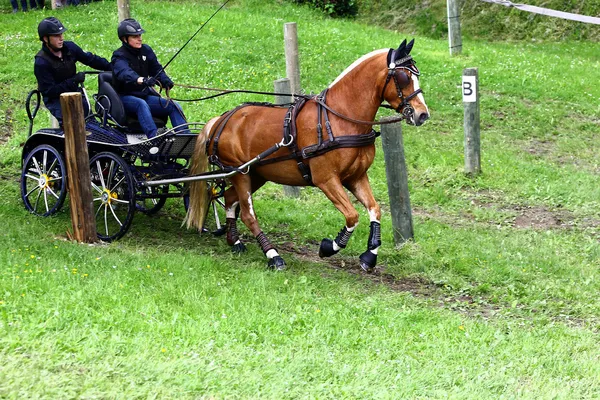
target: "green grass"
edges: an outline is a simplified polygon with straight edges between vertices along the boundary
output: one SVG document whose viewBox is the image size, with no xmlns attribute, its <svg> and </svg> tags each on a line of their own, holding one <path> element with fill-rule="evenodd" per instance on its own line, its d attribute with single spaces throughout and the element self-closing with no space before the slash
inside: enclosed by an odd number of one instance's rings
<svg viewBox="0 0 600 400">
<path fill-rule="evenodd" d="M 89 246 L 65 240 L 70 225 L 68 206 L 56 216 L 44 219 L 29 215 L 20 202 L 18 186 L 22 143 L 26 140 L 27 118 L 22 105 L 27 92 L 35 86 L 31 61 L 39 46 L 35 33 L 38 21 L 50 11 L 0 16 L 0 222 L 0 398 L 525 398 L 600 398 L 599 294 L 599 199 L 598 178 L 600 56 L 591 42 L 539 43 L 491 43 L 466 39 L 463 56 L 449 58 L 446 41 L 417 37 L 414 55 L 423 74 L 421 82 L 433 118 L 422 128 L 404 126 L 404 138 L 415 223 L 415 241 L 397 249 L 393 244 L 382 148 L 368 174 L 384 212 L 378 276 L 356 274 L 358 255 L 366 249 L 369 216 L 358 206 L 362 221 L 345 251 L 328 262 L 316 258 L 320 239 L 337 235 L 344 219 L 318 190 L 304 189 L 299 200 L 284 198 L 280 186 L 268 185 L 255 196 L 255 207 L 263 230 L 281 249 L 290 269 L 282 273 L 266 272 L 264 256 L 245 228 L 241 230 L 249 251 L 242 256 L 232 256 L 224 240 L 181 229 L 182 202 L 173 200 L 155 218 L 137 214 L 128 235 L 114 244 Z M 374 49 L 396 46 L 408 33 L 387 31 L 355 22 L 327 19 L 317 12 L 285 2 L 237 1 L 215 17 L 167 70 L 176 83 L 270 91 L 274 80 L 284 77 L 283 22 L 298 21 L 302 85 L 306 92 L 319 92 L 358 57 Z M 145 38 L 165 63 L 219 4 L 215 3 L 132 2 L 132 13 L 148 31 Z M 104 2 L 55 12 L 69 29 L 68 36 L 86 49 L 108 57 L 117 46 L 114 3 Z M 461 74 L 464 67 L 480 68 L 483 175 L 471 180 L 463 174 Z M 184 105 L 190 119 L 204 121 L 244 101 L 272 99 L 237 94 L 210 101 Z M 46 114 L 35 120 L 37 129 L 48 125 Z M 198 93 L 178 90 L 177 97 L 198 97 Z"/>
</svg>

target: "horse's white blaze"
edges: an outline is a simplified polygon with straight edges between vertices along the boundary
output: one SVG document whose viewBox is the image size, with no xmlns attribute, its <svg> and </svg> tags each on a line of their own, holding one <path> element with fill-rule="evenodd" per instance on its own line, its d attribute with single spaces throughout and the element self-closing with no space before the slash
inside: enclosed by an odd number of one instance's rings
<svg viewBox="0 0 600 400">
<path fill-rule="evenodd" d="M 248 202 L 250 215 L 254 218 L 256 218 L 255 214 L 254 213 L 252 199 L 251 194 L 252 193 L 248 192 Z"/>
<path fill-rule="evenodd" d="M 387 53 L 390 49 L 380 49 L 367 54 L 358 59 L 343 71 L 329 86 L 329 88 L 330 88 L 343 78 L 345 76 L 356 67 L 364 61 L 376 55 L 383 53 Z"/>
<path fill-rule="evenodd" d="M 279 256 L 278 252 L 274 249 L 269 249 L 271 250 L 267 251 L 266 256 L 269 259 L 271 259 L 277 256 Z"/>
<path fill-rule="evenodd" d="M 238 202 L 234 202 L 231 207 L 226 209 L 226 218 L 235 218 L 235 211 L 238 204 Z"/>
<path fill-rule="evenodd" d="M 420 89 L 419 80 L 418 81 L 418 76 L 414 74 L 412 74 L 413 85 L 414 91 L 416 91 Z M 427 114 L 429 114 L 428 106 L 426 105 L 424 97 L 422 93 L 418 93 L 417 97 L 425 107 L 426 109 Z"/>
</svg>

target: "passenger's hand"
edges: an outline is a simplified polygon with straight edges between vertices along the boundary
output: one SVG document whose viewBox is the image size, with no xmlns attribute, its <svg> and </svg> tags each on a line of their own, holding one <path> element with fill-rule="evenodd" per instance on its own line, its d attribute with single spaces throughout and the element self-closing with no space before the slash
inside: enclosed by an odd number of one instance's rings
<svg viewBox="0 0 600 400">
<path fill-rule="evenodd" d="M 83 72 L 79 72 L 74 75 L 73 80 L 76 83 L 83 83 L 85 80 L 85 75 Z"/>
<path fill-rule="evenodd" d="M 154 86 L 158 83 L 157 80 L 153 77 L 146 77 L 148 78 L 144 78 L 142 84 L 148 87 L 150 87 Z"/>
</svg>

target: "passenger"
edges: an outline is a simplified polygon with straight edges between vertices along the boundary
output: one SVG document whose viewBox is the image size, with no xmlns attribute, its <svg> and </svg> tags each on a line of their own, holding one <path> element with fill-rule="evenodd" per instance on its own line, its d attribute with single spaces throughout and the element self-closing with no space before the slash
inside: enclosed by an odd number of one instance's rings
<svg viewBox="0 0 600 400">
<path fill-rule="evenodd" d="M 111 66 L 108 60 L 89 52 L 85 52 L 77 45 L 70 41 L 64 41 L 63 33 L 67 30 L 59 20 L 53 17 L 48 17 L 41 21 L 38 27 L 39 38 L 43 42 L 42 49 L 35 55 L 34 71 L 38 85 L 38 90 L 42 93 L 45 106 L 58 121 L 62 123 L 62 114 L 60 102 L 60 94 L 67 92 L 80 91 L 78 84 L 84 82 L 85 76 L 83 72 L 77 72 L 76 61 L 98 70 L 111 71 Z M 89 113 L 88 105 L 84 98 L 83 102 L 85 115 Z"/>
<path fill-rule="evenodd" d="M 146 32 L 135 19 L 125 19 L 118 25 L 118 36 L 122 43 L 121 47 L 114 51 L 111 60 L 115 90 L 121 97 L 125 111 L 130 114 L 136 114 L 145 135 L 149 138 L 157 137 L 157 127 L 151 116 L 164 117 L 168 116 L 174 128 L 187 122 L 181 107 L 175 102 L 162 99 L 152 87 L 159 84 L 166 89 L 171 89 L 174 85 L 173 81 L 166 75 L 152 48 L 142 42 L 142 34 Z M 187 127 L 179 129 L 188 133 Z"/>
</svg>

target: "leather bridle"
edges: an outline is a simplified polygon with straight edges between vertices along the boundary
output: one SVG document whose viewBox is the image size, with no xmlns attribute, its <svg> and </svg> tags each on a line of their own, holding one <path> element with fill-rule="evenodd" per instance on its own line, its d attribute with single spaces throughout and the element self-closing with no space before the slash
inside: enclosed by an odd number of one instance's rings
<svg viewBox="0 0 600 400">
<path fill-rule="evenodd" d="M 393 109 L 397 112 L 403 114 L 406 118 L 410 122 L 415 110 L 409 103 L 414 97 L 423 92 L 420 88 L 407 96 L 403 95 L 402 90 L 408 86 L 411 80 L 405 70 L 415 75 L 420 76 L 420 74 L 415 62 L 409 54 L 407 56 L 395 61 L 390 62 L 388 68 L 388 72 L 385 83 L 382 90 L 380 98 L 383 104 L 385 91 L 389 82 L 393 79 L 397 90 L 398 98 L 402 101 L 395 110 L 392 106 L 382 105 L 382 107 Z M 395 56 L 395 50 L 392 50 L 390 59 L 394 60 Z"/>
</svg>

